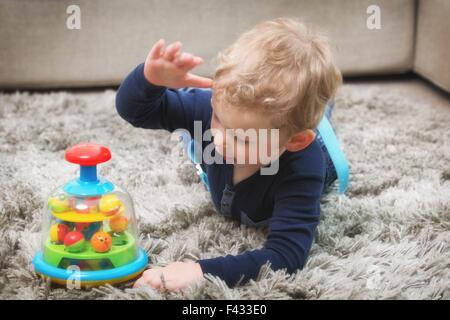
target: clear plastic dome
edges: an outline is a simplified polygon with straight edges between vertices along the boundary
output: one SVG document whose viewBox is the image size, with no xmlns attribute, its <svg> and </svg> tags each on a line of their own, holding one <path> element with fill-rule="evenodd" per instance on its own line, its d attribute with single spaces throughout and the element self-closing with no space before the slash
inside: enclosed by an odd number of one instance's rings
<svg viewBox="0 0 450 320">
<path fill-rule="evenodd" d="M 67 270 L 76 270 L 81 281 L 89 284 L 118 283 L 134 278 L 143 270 L 147 263 L 147 256 L 137 247 L 137 232 L 135 215 L 132 199 L 126 191 L 107 180 L 97 178 L 96 165 L 109 160 L 111 156 L 107 148 L 93 144 L 80 144 L 67 149 L 65 156 L 66 160 L 80 165 L 80 177 L 68 182 L 54 191 L 47 199 L 47 210 L 43 219 L 42 238 L 42 250 L 36 254 L 34 261 L 35 268 L 38 273 L 49 277 L 56 282 L 64 282 L 69 278 Z"/>
<path fill-rule="evenodd" d="M 132 261 L 137 257 L 136 232 L 133 204 L 128 194 L 116 186 L 114 190 L 99 196 L 76 196 L 69 194 L 62 188 L 57 189 L 49 198 L 47 204 L 48 211 L 44 221 L 43 230 L 42 248 L 45 261 L 53 266 L 66 269 L 70 266 L 76 265 L 82 270 L 92 270 L 110 269 L 124 265 Z"/>
</svg>

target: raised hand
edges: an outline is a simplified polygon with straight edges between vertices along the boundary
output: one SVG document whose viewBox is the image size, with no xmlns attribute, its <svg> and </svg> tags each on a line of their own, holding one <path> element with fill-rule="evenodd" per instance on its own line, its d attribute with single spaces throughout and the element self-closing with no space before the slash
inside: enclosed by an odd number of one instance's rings
<svg viewBox="0 0 450 320">
<path fill-rule="evenodd" d="M 144 69 L 144 76 L 151 84 L 173 88 L 192 87 L 209 88 L 212 84 L 212 80 L 208 78 L 198 76 L 189 72 L 190 70 L 203 63 L 203 59 L 186 52 L 181 53 L 180 50 L 182 46 L 181 42 L 178 41 L 171 44 L 164 48 L 164 39 L 160 39 L 152 47 L 146 59 Z"/>
</svg>

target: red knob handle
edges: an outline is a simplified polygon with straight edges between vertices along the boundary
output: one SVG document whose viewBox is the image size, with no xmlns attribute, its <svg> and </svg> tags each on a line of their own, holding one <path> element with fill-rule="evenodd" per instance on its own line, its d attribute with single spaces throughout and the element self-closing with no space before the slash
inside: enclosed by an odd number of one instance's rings
<svg viewBox="0 0 450 320">
<path fill-rule="evenodd" d="M 98 144 L 90 143 L 84 143 L 75 145 L 68 148 L 65 153 L 65 159 L 69 162 L 81 165 L 82 166 L 94 166 L 100 163 L 106 162 L 111 159 L 111 154 L 108 148 Z"/>
</svg>

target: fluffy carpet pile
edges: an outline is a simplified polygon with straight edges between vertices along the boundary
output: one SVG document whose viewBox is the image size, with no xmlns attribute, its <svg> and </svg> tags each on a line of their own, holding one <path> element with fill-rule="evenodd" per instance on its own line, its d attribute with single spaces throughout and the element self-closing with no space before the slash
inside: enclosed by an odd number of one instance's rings
<svg viewBox="0 0 450 320">
<path fill-rule="evenodd" d="M 346 85 L 339 92 L 333 116 L 333 122 L 351 165 L 351 180 L 349 192 L 340 198 L 334 191 L 323 197 L 321 221 L 306 268 L 290 276 L 282 270 L 262 269 L 258 280 L 237 288 L 229 288 L 218 278 L 210 277 L 202 284 L 178 293 L 161 292 L 148 288 L 113 287 L 108 286 L 82 291 L 50 287 L 34 274 L 30 260 L 40 245 L 41 220 L 46 199 L 53 189 L 76 176 L 77 168 L 63 160 L 64 149 L 73 144 L 89 141 L 104 144 L 111 148 L 113 159 L 100 167 L 100 174 L 128 190 L 134 199 L 141 235 L 140 244 L 148 252 L 151 265 L 163 265 L 172 261 L 234 254 L 263 246 L 266 231 L 252 229 L 227 220 L 215 212 L 208 194 L 199 181 L 190 162 L 179 155 L 181 149 L 167 132 L 137 129 L 124 122 L 116 113 L 114 104 L 115 92 L 110 90 L 93 94 L 47 93 L 16 93 L 0 95 L 0 272 L 0 299 L 290 299 L 450 299 L 450 112 L 440 111 L 402 96 L 375 89 Z"/>
</svg>

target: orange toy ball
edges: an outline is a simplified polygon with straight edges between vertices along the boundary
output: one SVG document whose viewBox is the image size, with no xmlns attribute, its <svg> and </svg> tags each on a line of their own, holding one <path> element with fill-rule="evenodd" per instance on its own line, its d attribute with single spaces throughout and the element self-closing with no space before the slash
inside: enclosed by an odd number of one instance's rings
<svg viewBox="0 0 450 320">
<path fill-rule="evenodd" d="M 116 216 L 112 218 L 111 218 L 109 222 L 109 225 L 112 231 L 116 233 L 120 233 L 124 231 L 128 228 L 128 218 L 124 216 Z"/>
<path fill-rule="evenodd" d="M 95 251 L 99 253 L 103 253 L 109 251 L 111 247 L 112 243 L 112 239 L 110 235 L 108 233 L 101 231 L 95 233 L 92 237 L 90 242 L 93 249 Z"/>
</svg>

